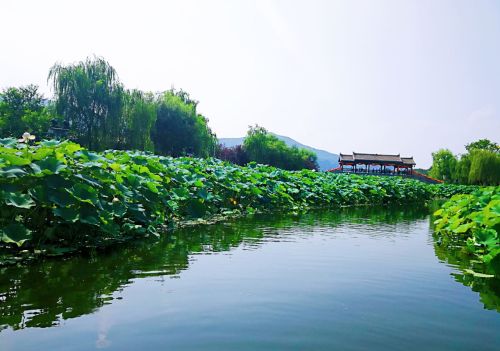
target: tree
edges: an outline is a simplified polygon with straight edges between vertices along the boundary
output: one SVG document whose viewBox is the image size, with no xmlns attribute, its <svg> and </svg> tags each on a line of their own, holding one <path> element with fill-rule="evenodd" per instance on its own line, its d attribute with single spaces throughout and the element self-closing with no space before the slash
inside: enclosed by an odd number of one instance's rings
<svg viewBox="0 0 500 351">
<path fill-rule="evenodd" d="M 285 142 L 281 141 L 275 136 L 267 132 L 265 128 L 256 125 L 255 127 L 249 127 L 243 146 L 245 151 L 248 156 L 249 160 L 289 170 L 314 169 L 318 169 L 316 154 L 308 150 L 295 147 L 288 147 Z"/>
<path fill-rule="evenodd" d="M 269 136 L 266 129 L 257 125 L 253 127 L 250 125 L 248 130 L 244 141 L 243 146 L 250 160 L 253 161 L 265 164 L 270 164 L 272 156 L 271 156 L 269 151 L 270 145 L 269 145 L 272 140 L 273 139 L 269 140 Z"/>
<path fill-rule="evenodd" d="M 48 80 L 52 80 L 56 101 L 56 111 L 67 120 L 79 143 L 90 149 L 99 150 L 116 147 L 122 143 L 124 125 L 122 115 L 123 96 L 124 90 L 113 67 L 102 58 L 94 57 L 66 66 L 57 63 L 50 69 Z"/>
<path fill-rule="evenodd" d="M 208 124 L 209 120 L 204 116 L 198 113 L 196 121 L 196 136 L 199 141 L 199 149 L 198 154 L 204 157 L 215 156 L 217 150 L 218 144 L 218 140 L 214 132 L 209 128 Z"/>
<path fill-rule="evenodd" d="M 469 182 L 469 177 L 471 166 L 471 158 L 469 154 L 467 153 L 468 154 L 461 155 L 461 157 L 459 161 L 457 161 L 454 174 L 452 178 L 454 182 L 461 184 L 468 184 Z"/>
<path fill-rule="evenodd" d="M 495 142 L 493 142 L 487 139 L 480 139 L 480 140 L 467 144 L 465 147 L 468 152 L 470 152 L 473 150 L 485 150 L 497 153 L 500 153 L 500 146 Z"/>
<path fill-rule="evenodd" d="M 38 92 L 38 86 L 33 85 L 18 87 L 11 87 L 4 90 L 0 95 L 0 132 L 3 137 L 7 136 L 18 137 L 25 132 L 29 132 L 43 138 L 49 127 L 52 118 L 56 118 L 49 110 L 48 105 L 43 98 L 43 95 Z"/>
<path fill-rule="evenodd" d="M 215 134 L 209 128 L 207 119 L 196 112 L 197 102 L 191 99 L 187 93 L 183 91 L 176 91 L 172 89 L 159 95 L 156 102 L 157 106 L 157 116 L 152 135 L 155 151 L 161 154 L 176 156 L 191 155 L 202 157 L 213 156 L 215 152 L 217 141 Z"/>
<path fill-rule="evenodd" d="M 217 147 L 216 157 L 222 160 L 230 162 L 242 166 L 247 164 L 250 160 L 247 153 L 241 145 L 236 145 L 232 147 L 227 147 L 221 144 Z"/>
<path fill-rule="evenodd" d="M 469 184 L 490 185 L 496 185 L 500 184 L 500 154 L 492 151 L 477 149 L 471 151 L 470 156 L 471 160 L 469 177 L 468 182 Z"/>
<path fill-rule="evenodd" d="M 146 93 L 136 90 L 128 91 L 124 94 L 124 107 L 123 112 L 125 136 L 123 148 L 141 150 L 154 151 L 154 146 L 151 137 L 152 129 L 156 121 L 156 107 L 154 95 L 150 93 Z"/>
<path fill-rule="evenodd" d="M 437 152 L 433 153 L 433 164 L 429 173 L 432 177 L 452 182 L 463 184 L 498 185 L 500 182 L 500 154 L 498 144 L 487 139 L 483 139 L 467 144 L 465 147 L 468 152 L 462 155 L 459 161 L 448 149 L 442 149 Z"/>
<path fill-rule="evenodd" d="M 442 149 L 438 151 L 433 153 L 432 152 L 433 162 L 432 167 L 429 173 L 431 177 L 449 182 L 453 180 L 453 176 L 455 173 L 455 169 L 457 162 L 457 160 L 451 151 L 447 149 Z"/>
</svg>

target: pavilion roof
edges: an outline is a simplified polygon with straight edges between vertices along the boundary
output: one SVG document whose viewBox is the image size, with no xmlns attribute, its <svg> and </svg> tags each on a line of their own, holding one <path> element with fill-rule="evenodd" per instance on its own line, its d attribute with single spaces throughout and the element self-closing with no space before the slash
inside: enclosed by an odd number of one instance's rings
<svg viewBox="0 0 500 351">
<path fill-rule="evenodd" d="M 351 154 L 344 154 L 340 153 L 339 161 L 347 162 L 362 163 L 382 163 L 393 164 L 412 165 L 416 164 L 413 157 L 401 157 L 400 154 L 380 154 L 362 153 L 358 153 L 354 152 Z"/>
<path fill-rule="evenodd" d="M 414 161 L 413 157 L 403 157 L 401 158 L 404 164 L 411 165 L 416 165 L 415 161 Z"/>
<path fill-rule="evenodd" d="M 376 154 L 361 153 L 357 153 L 353 152 L 353 159 L 356 161 L 360 161 L 387 162 L 393 162 L 397 163 L 402 162 L 400 155 Z"/>
<path fill-rule="evenodd" d="M 343 154 L 341 152 L 339 156 L 341 161 L 353 161 L 354 159 L 353 160 L 353 155 Z"/>
</svg>

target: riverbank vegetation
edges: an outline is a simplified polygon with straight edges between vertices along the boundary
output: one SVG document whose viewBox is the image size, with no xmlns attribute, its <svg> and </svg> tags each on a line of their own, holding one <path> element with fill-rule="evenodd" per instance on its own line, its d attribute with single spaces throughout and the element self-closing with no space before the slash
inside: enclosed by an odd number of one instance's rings
<svg viewBox="0 0 500 351">
<path fill-rule="evenodd" d="M 114 68 L 102 58 L 90 57 L 85 60 L 68 65 L 56 64 L 51 68 L 48 77 L 54 92 L 54 100 L 46 100 L 35 85 L 6 88 L 0 95 L 0 137 L 18 137 L 25 132 L 37 135 L 39 139 L 48 138 L 66 139 L 76 142 L 91 151 L 102 151 L 108 149 L 149 151 L 159 155 L 176 157 L 181 156 L 210 157 L 216 156 L 228 161 L 243 165 L 253 161 L 295 171 L 304 168 L 313 169 L 317 168 L 316 155 L 304 149 L 291 148 L 261 127 L 250 127 L 248 132 L 246 146 L 238 148 L 226 148 L 218 144 L 216 136 L 209 127 L 207 118 L 198 112 L 198 102 L 185 91 L 172 89 L 161 92 L 146 92 L 126 89 L 120 81 Z"/>
<path fill-rule="evenodd" d="M 30 85 L 22 87 L 12 87 L 4 89 L 0 94 L 0 136 L 4 137 L 9 136 L 13 136 L 18 137 L 27 131 L 36 135 L 45 136 L 50 127 L 52 119 L 55 123 L 59 123 L 60 118 L 55 112 L 54 105 L 45 100 L 42 94 L 38 91 L 38 87 L 34 85 Z"/>
<path fill-rule="evenodd" d="M 458 194 L 453 196 L 438 210 L 434 214 L 436 218 L 435 222 L 435 232 L 443 246 L 462 246 L 463 250 L 479 258 L 484 262 L 491 265 L 497 275 L 500 274 L 500 239 L 499 235 L 500 223 L 500 187 L 486 187 L 479 188 L 469 194 Z"/>
<path fill-rule="evenodd" d="M 465 146 L 467 152 L 459 157 L 454 155 L 449 149 L 442 149 L 432 154 L 433 158 L 433 163 L 429 173 L 431 177 L 451 183 L 466 184 L 491 185 L 500 185 L 500 148 L 498 144 L 487 139 L 482 139 Z"/>
<path fill-rule="evenodd" d="M 172 89 L 157 93 L 126 89 L 120 81 L 114 68 L 102 58 L 93 57 L 76 63 L 67 65 L 55 64 L 51 69 L 48 77 L 54 92 L 54 100 L 46 100 L 36 86 L 12 87 L 3 90 L 0 94 L 0 136 L 16 138 L 26 132 L 45 138 L 55 137 L 74 141 L 92 151 L 101 151 L 106 149 L 152 151 L 159 154 L 172 156 L 189 155 L 200 157 L 214 156 L 218 141 L 208 125 L 208 119 L 197 111 L 198 102 L 185 91 Z"/>
<path fill-rule="evenodd" d="M 7 138 L 0 139 L 0 248 L 17 251 L 26 250 L 53 253 L 104 246 L 136 237 L 156 236 L 167 227 L 182 221 L 210 219 L 257 212 L 274 211 L 295 212 L 311 208 L 422 202 L 435 198 L 448 198 L 458 193 L 469 194 L 477 187 L 466 185 L 431 185 L 412 180 L 393 177 L 367 177 L 317 172 L 317 156 L 311 151 L 289 146 L 260 126 L 250 127 L 243 145 L 230 148 L 218 145 L 217 138 L 208 125 L 208 119 L 197 111 L 198 102 L 185 91 L 172 89 L 156 93 L 125 89 L 112 65 L 102 58 L 94 57 L 69 65 L 55 64 L 48 74 L 54 92 L 54 100 L 46 100 L 35 85 L 5 89 L 0 95 L 0 135 Z M 500 182 L 500 154 L 498 145 L 488 140 L 480 140 L 465 146 L 468 152 L 459 159 L 446 149 L 433 154 L 434 160 L 430 175 L 450 183 L 496 185 Z M 469 246 L 485 257 L 497 249 L 480 250 L 482 234 L 490 237 L 497 227 L 479 229 L 470 225 Z M 46 140 L 36 143 L 31 133 L 41 139 L 54 137 L 66 141 Z M 446 206 L 442 213 L 454 218 Z"/>
<path fill-rule="evenodd" d="M 429 185 L 418 181 L 393 177 L 367 177 L 317 172 L 308 170 L 294 172 L 257 164 L 241 167 L 215 159 L 173 158 L 140 152 L 118 151 L 92 152 L 72 142 L 44 141 L 31 146 L 27 135 L 24 140 L 0 139 L 0 237 L 3 246 L 34 249 L 64 248 L 70 250 L 86 247 L 97 247 L 139 236 L 157 236 L 167 226 L 179 221 L 276 210 L 283 211 L 299 211 L 314 207 L 332 207 L 366 204 L 408 203 L 470 191 L 475 187 L 445 185 Z"/>
<path fill-rule="evenodd" d="M 242 145 L 237 145 L 233 147 L 227 147 L 220 145 L 216 156 L 220 159 L 240 165 L 245 165 L 250 162 L 254 162 L 269 165 L 287 170 L 318 169 L 317 156 L 313 151 L 287 146 L 285 142 L 279 139 L 264 128 L 257 125 L 255 127 L 250 126 L 246 136 Z"/>
</svg>

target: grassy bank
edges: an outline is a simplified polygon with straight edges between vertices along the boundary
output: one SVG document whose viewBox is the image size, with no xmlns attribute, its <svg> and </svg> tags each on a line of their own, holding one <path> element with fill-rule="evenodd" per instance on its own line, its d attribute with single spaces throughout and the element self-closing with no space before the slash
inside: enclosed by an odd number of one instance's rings
<svg viewBox="0 0 500 351">
<path fill-rule="evenodd" d="M 158 235 L 167 226 L 171 226 L 178 221 L 276 210 L 285 211 L 299 211 L 314 207 L 334 207 L 365 204 L 376 205 L 425 201 L 435 197 L 448 197 L 456 193 L 471 192 L 475 187 L 444 185 L 433 185 L 396 177 L 365 177 L 317 172 L 308 170 L 293 172 L 260 165 L 237 166 L 214 159 L 178 158 L 163 157 L 139 152 L 121 151 L 91 152 L 72 142 L 44 141 L 30 146 L 13 139 L 0 139 L 0 245 L 10 250 L 21 249 L 55 251 L 72 250 L 85 247 L 98 247 L 136 237 Z"/>
</svg>

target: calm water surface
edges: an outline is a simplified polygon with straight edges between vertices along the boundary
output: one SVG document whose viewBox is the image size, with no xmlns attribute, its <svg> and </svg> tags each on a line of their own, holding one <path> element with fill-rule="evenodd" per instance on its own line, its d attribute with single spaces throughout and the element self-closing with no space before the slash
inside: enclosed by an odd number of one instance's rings
<svg viewBox="0 0 500 351">
<path fill-rule="evenodd" d="M 354 209 L 338 212 L 318 212 L 297 216 L 262 216 L 209 226 L 178 230 L 159 242 L 142 242 L 91 256 L 45 261 L 27 266 L 2 268 L 0 274 L 0 350 L 178 350 L 500 350 L 500 284 L 498 279 L 479 279 L 463 275 L 462 270 L 471 263 L 461 259 L 459 253 L 444 250 L 433 241 L 427 209 Z"/>
</svg>

